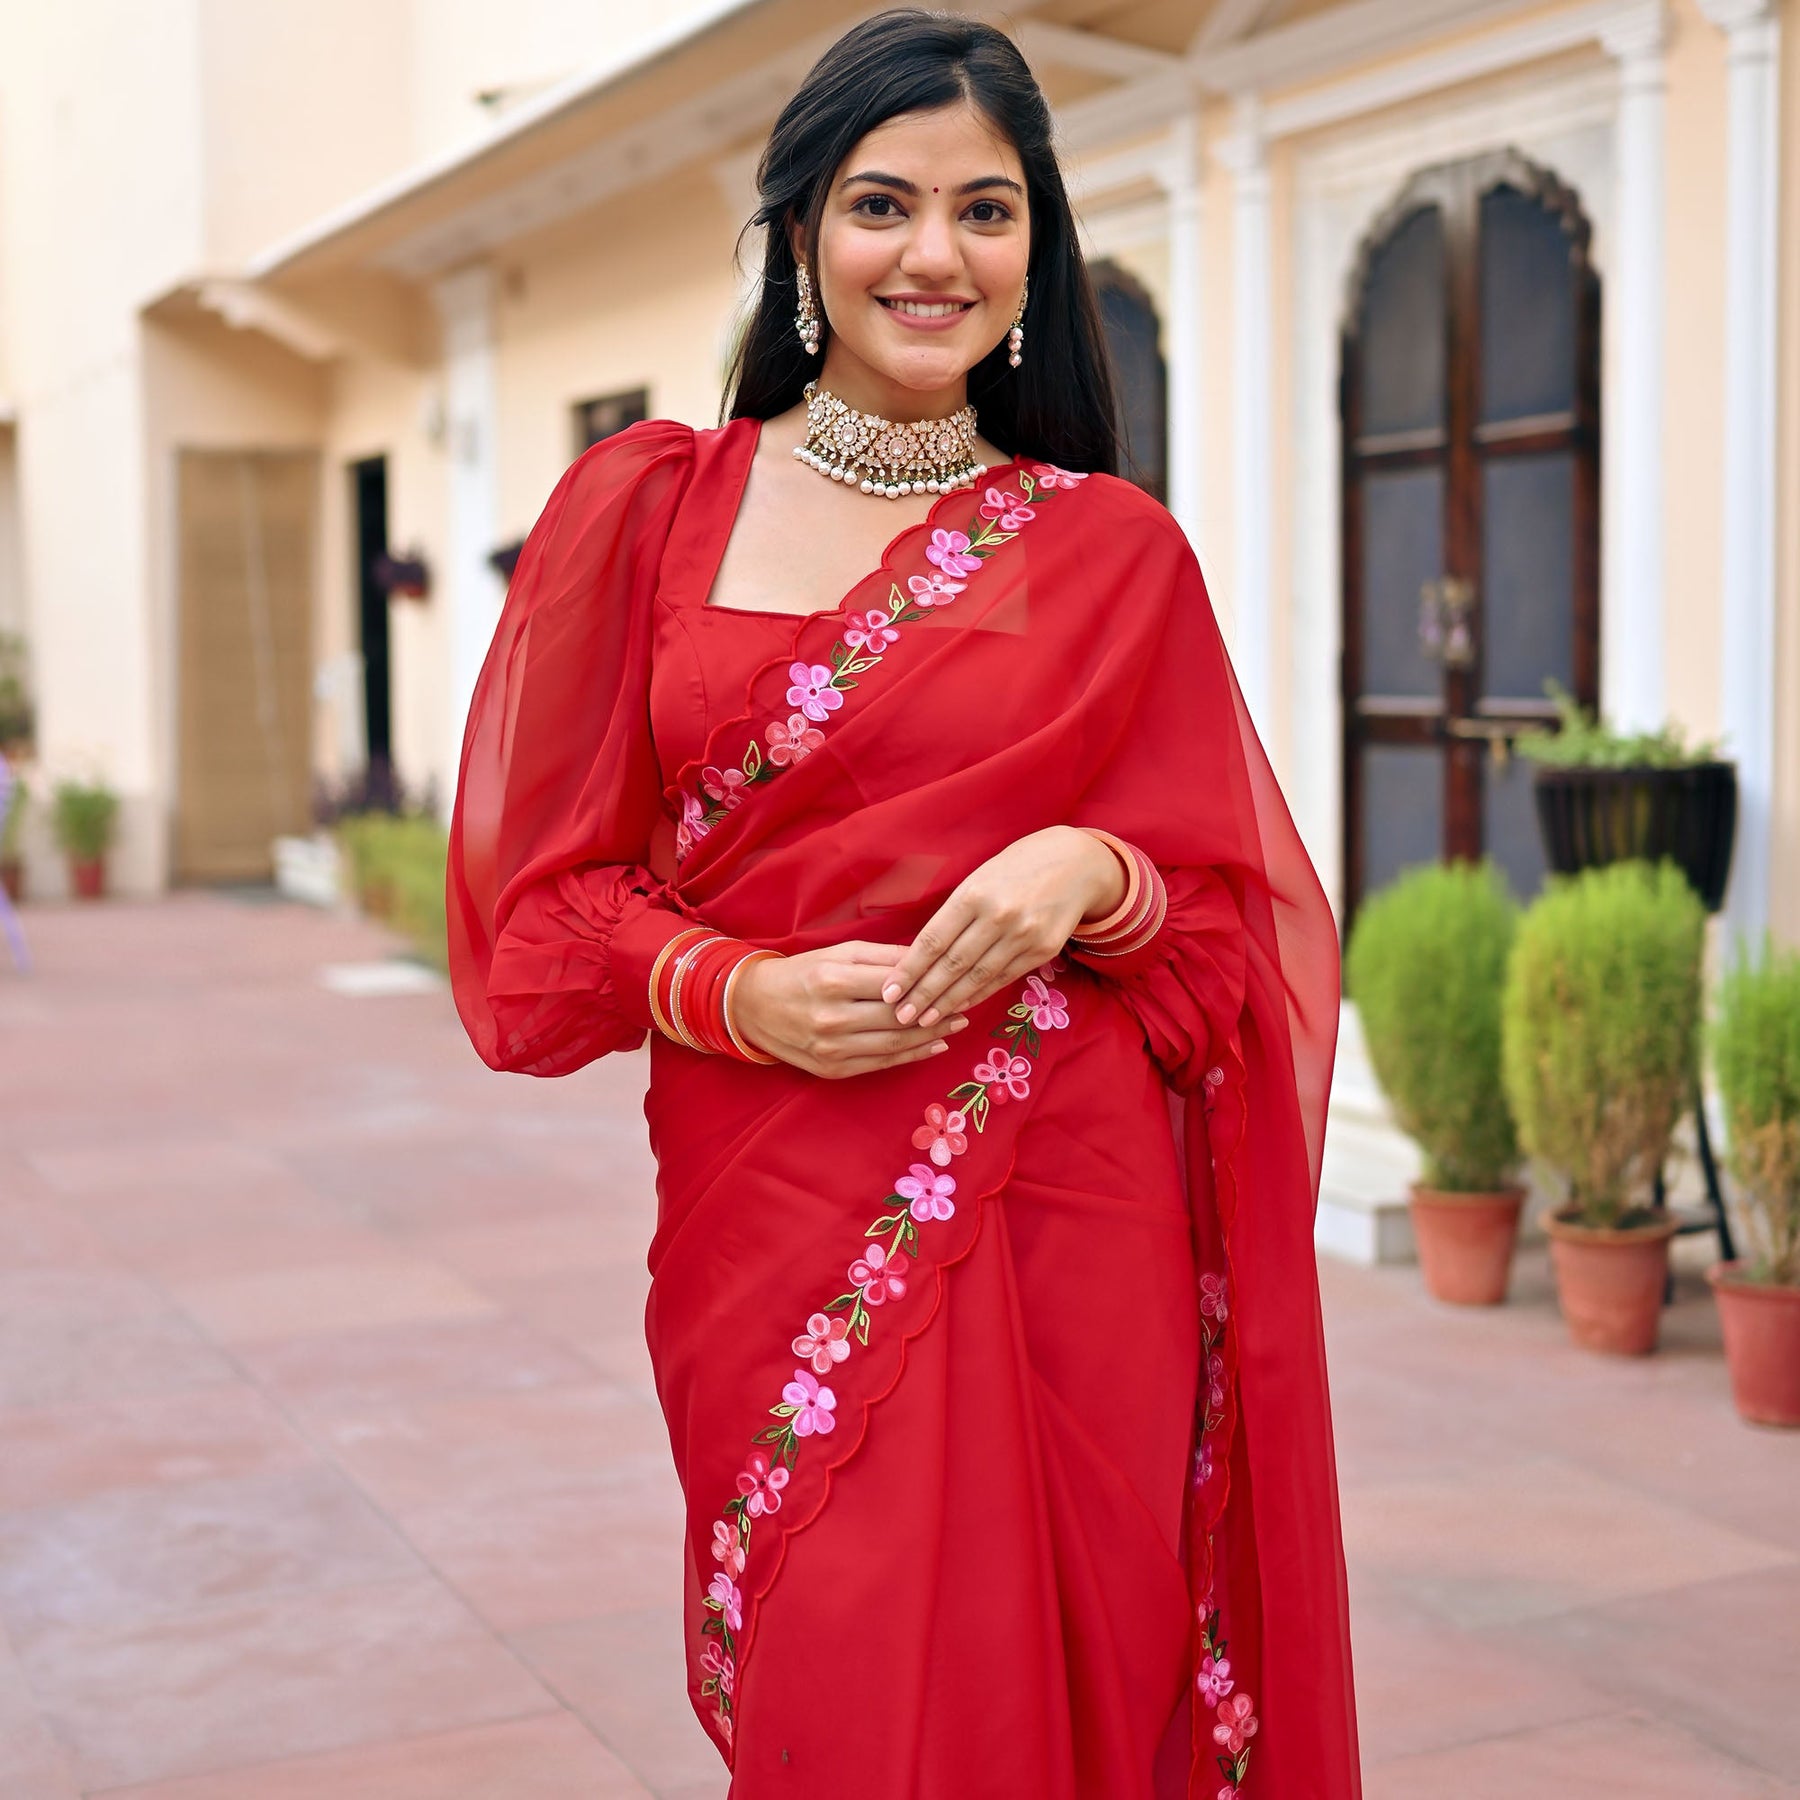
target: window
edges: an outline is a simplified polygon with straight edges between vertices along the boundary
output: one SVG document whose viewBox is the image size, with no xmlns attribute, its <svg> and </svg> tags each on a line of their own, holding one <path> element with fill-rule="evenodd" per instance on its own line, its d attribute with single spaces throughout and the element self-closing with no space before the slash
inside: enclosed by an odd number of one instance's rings
<svg viewBox="0 0 1800 1800">
<path fill-rule="evenodd" d="M 641 388 L 591 399 L 576 403 L 574 408 L 575 450 L 577 454 L 648 416 L 648 389 Z"/>
</svg>

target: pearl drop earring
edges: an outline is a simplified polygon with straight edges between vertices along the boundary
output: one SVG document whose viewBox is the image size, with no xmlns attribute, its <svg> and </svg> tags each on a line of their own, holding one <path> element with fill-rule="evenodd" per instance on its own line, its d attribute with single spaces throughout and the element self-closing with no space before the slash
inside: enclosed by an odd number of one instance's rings
<svg viewBox="0 0 1800 1800">
<path fill-rule="evenodd" d="M 818 354 L 820 325 L 810 276 L 805 264 L 798 264 L 796 270 L 798 297 L 798 309 L 795 316 L 795 326 L 805 352 L 809 356 Z"/>
<path fill-rule="evenodd" d="M 1016 314 L 1008 334 L 1009 364 L 1016 369 L 1021 365 L 1024 338 L 1023 321 L 1029 290 L 1029 282 L 1027 277 Z"/>
</svg>

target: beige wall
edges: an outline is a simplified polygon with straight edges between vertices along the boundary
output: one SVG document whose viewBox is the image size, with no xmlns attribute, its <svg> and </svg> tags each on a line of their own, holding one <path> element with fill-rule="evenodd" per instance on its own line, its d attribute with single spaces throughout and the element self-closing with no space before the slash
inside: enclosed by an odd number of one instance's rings
<svg viewBox="0 0 1800 1800">
<path fill-rule="evenodd" d="M 1780 198 L 1782 222 L 1778 436 L 1778 600 L 1776 782 L 1771 916 L 1775 931 L 1789 943 L 1800 947 L 1800 13 L 1790 4 L 1784 24 L 1782 86 L 1784 107 Z"/>
</svg>

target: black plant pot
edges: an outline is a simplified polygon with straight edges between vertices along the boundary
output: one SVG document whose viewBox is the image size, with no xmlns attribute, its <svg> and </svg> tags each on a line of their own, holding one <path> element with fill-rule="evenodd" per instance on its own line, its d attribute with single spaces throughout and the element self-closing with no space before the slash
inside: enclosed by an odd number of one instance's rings
<svg viewBox="0 0 1800 1800">
<path fill-rule="evenodd" d="M 1537 816 L 1548 863 L 1556 873 L 1569 874 L 1627 859 L 1674 860 L 1710 912 L 1723 904 L 1731 864 L 1737 805 L 1735 764 L 1721 761 L 1674 768 L 1647 766 L 1609 768 L 1538 766 L 1533 773 Z"/>
</svg>

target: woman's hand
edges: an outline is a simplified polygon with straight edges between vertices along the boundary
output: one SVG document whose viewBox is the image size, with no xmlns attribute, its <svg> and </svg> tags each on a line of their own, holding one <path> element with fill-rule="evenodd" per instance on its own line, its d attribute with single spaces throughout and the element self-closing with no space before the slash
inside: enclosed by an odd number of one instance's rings
<svg viewBox="0 0 1800 1800">
<path fill-rule="evenodd" d="M 898 1024 L 930 1027 L 948 1013 L 972 1007 L 1057 953 L 1084 917 L 1100 918 L 1123 903 L 1126 879 L 1115 855 L 1102 841 L 1072 826 L 1053 826 L 1021 838 L 978 867 L 957 886 L 900 959 L 892 978 L 880 990 Z"/>
<path fill-rule="evenodd" d="M 921 1060 L 945 1050 L 948 1035 L 966 1027 L 967 1017 L 945 1018 L 942 1024 L 897 1027 L 892 1010 L 881 998 L 882 983 L 891 980 L 904 946 L 851 941 L 787 957 L 757 959 L 742 970 L 732 996 L 734 1022 L 750 1043 L 811 1074 L 836 1079 Z"/>
</svg>

